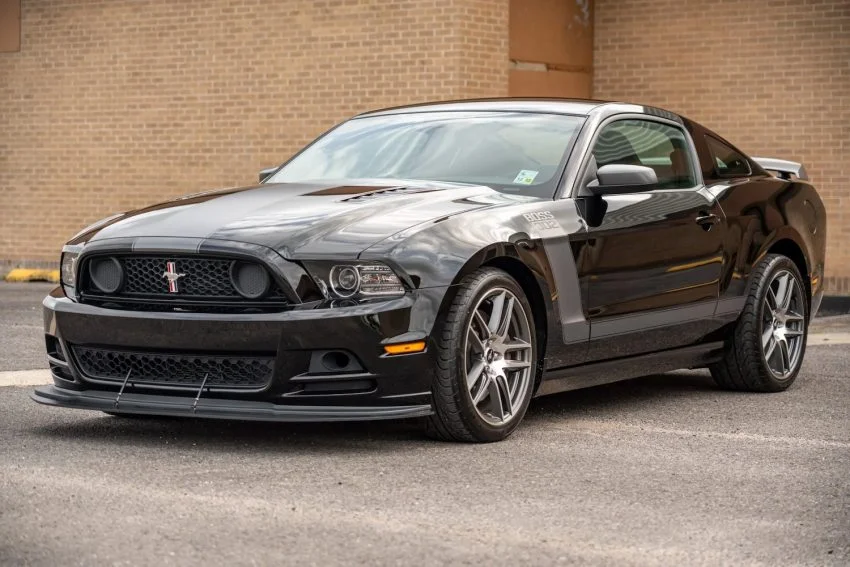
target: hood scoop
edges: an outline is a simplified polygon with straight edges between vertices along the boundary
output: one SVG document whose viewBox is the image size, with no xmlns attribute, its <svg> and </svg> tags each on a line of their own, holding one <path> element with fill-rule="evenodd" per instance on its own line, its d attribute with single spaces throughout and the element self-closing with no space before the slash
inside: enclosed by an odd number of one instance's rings
<svg viewBox="0 0 850 567">
<path fill-rule="evenodd" d="M 403 186 L 384 188 L 369 192 L 356 195 L 342 199 L 341 202 L 362 202 L 371 201 L 382 196 L 388 196 L 404 194 L 412 194 L 432 192 L 438 190 L 434 188 Z"/>
</svg>

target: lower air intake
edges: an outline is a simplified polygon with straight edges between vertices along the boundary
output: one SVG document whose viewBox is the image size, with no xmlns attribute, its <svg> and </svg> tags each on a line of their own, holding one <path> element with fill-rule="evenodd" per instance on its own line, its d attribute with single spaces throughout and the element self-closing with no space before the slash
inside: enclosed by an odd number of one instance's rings
<svg viewBox="0 0 850 567">
<path fill-rule="evenodd" d="M 270 383 L 273 375 L 274 357 L 214 356 L 200 354 L 135 352 L 77 346 L 73 346 L 71 350 L 83 374 L 88 378 L 121 384 L 129 371 L 132 383 L 172 386 L 199 387 L 208 374 L 206 386 L 239 389 L 259 389 Z"/>
</svg>

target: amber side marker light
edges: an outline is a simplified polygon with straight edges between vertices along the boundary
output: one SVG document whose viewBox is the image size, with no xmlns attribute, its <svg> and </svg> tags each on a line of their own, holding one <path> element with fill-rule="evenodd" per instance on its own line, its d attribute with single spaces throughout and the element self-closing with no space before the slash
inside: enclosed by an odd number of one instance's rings
<svg viewBox="0 0 850 567">
<path fill-rule="evenodd" d="M 425 341 L 416 341 L 414 342 L 402 343 L 390 345 L 385 345 L 384 348 L 386 354 L 391 355 L 415 353 L 424 351 L 426 345 Z"/>
</svg>

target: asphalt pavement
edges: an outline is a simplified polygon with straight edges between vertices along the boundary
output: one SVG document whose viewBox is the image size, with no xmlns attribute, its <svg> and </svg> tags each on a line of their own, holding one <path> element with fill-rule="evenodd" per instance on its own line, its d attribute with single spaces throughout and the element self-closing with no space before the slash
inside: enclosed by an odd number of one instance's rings
<svg viewBox="0 0 850 567">
<path fill-rule="evenodd" d="M 97 413 L 39 406 L 27 398 L 31 387 L 0 387 L 0 565 L 391 564 L 794 565 L 848 565 L 850 556 L 850 345 L 820 342 L 810 347 L 798 382 L 785 393 L 766 395 L 725 392 L 714 387 L 706 371 L 682 371 L 536 399 L 519 430 L 505 442 L 486 445 L 442 444 L 421 438 L 415 422 L 335 424 L 272 424 L 174 419 L 120 419 Z M 45 368 L 39 302 L 49 285 L 0 286 L 0 371 Z M 836 334 L 850 330 L 850 319 L 829 319 L 814 326 Z"/>
</svg>

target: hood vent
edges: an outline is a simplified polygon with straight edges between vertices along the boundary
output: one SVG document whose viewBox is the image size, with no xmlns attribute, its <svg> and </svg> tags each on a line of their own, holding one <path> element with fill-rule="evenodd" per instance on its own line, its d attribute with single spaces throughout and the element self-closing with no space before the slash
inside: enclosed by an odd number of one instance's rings
<svg viewBox="0 0 850 567">
<path fill-rule="evenodd" d="M 382 196 L 390 196 L 395 195 L 423 193 L 435 191 L 438 189 L 423 187 L 417 187 L 400 186 L 381 189 L 345 198 L 340 201 L 345 202 L 360 202 L 369 201 Z"/>
</svg>

